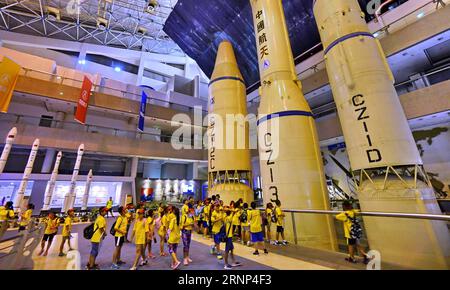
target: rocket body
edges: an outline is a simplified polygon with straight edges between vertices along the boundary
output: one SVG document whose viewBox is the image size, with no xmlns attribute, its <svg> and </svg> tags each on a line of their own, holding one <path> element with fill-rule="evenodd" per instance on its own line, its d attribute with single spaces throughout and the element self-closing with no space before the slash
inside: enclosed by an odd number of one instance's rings
<svg viewBox="0 0 450 290">
<path fill-rule="evenodd" d="M 4 167 L 5 169 L 6 163 L 8 158 L 17 133 L 17 130 L 14 126 L 9 132 L 6 138 L 5 142 L 5 146 L 0 157 L 0 174 L 3 173 Z"/>
<path fill-rule="evenodd" d="M 81 163 L 84 152 L 84 144 L 81 144 L 78 149 L 77 156 L 72 176 L 69 190 L 66 195 L 64 200 L 64 204 L 61 212 L 65 212 L 69 209 L 73 207 L 75 200 L 75 194 L 76 196 L 75 190 L 77 178 L 78 176 Z"/>
<path fill-rule="evenodd" d="M 91 168 L 87 176 L 85 189 L 84 192 L 82 202 L 82 210 L 87 210 L 88 201 L 90 190 L 91 185 L 93 177 L 93 173 Z"/>
<path fill-rule="evenodd" d="M 62 155 L 62 151 L 58 152 L 54 167 L 47 187 L 45 192 L 44 199 L 44 203 L 43 210 L 49 210 L 50 208 L 50 203 L 54 192 L 56 181 L 58 174 L 59 166 L 61 161 Z"/>
<path fill-rule="evenodd" d="M 20 211 L 18 210 L 22 208 L 22 203 L 24 195 L 28 182 L 30 176 L 32 172 L 33 167 L 38 151 L 40 143 L 39 139 L 35 139 L 35 140 L 32 145 L 31 151 L 27 162 L 21 182 L 19 186 L 18 192 L 17 192 L 14 204 L 14 211 Z"/>
<path fill-rule="evenodd" d="M 363 211 L 380 211 L 441 214 L 428 178 L 422 166 L 422 162 L 398 96 L 393 85 L 394 79 L 379 41 L 370 33 L 357 0 L 314 0 L 314 12 L 324 48 L 326 67 L 344 136 L 350 161 L 355 177 L 359 178 L 358 197 Z M 394 263 L 416 268 L 441 269 L 449 268 L 450 238 L 445 222 L 436 221 L 365 217 L 364 221 L 370 248 L 380 251 L 383 261 Z"/>
<path fill-rule="evenodd" d="M 231 42 L 225 41 L 219 45 L 215 66 L 209 86 L 208 127 L 208 173 L 209 195 L 219 194 L 226 205 L 232 200 L 237 201 L 240 197 L 247 203 L 253 201 L 253 197 L 249 140 L 249 126 L 246 102 L 246 89 L 244 81 L 238 67 Z"/>
<path fill-rule="evenodd" d="M 281 0 L 250 0 L 253 13 L 261 82 L 260 93 L 261 99 L 258 111 L 258 134 L 259 152 L 264 198 L 265 202 L 280 200 L 282 207 L 297 209 L 329 209 L 329 197 L 326 185 L 321 153 L 319 148 L 318 137 L 313 116 L 302 91 L 301 83 L 297 78 Z M 333 221 L 330 216 L 320 215 L 295 214 L 294 221 L 288 215 L 285 220 L 286 238 L 292 241 L 297 241 L 299 245 L 331 250 L 336 249 L 336 239 Z"/>
</svg>

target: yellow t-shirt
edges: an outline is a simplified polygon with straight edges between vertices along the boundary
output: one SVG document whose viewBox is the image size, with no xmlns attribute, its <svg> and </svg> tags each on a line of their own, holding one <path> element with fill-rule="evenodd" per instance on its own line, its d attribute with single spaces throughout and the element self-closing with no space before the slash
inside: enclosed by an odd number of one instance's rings
<svg viewBox="0 0 450 290">
<path fill-rule="evenodd" d="M 106 204 L 106 208 L 110 209 L 110 207 L 111 209 L 113 205 L 113 201 L 112 200 L 108 200 Z"/>
<path fill-rule="evenodd" d="M 352 221 L 345 215 L 347 214 L 350 218 L 354 218 L 356 213 L 360 211 L 358 210 L 353 209 L 353 210 L 346 211 L 337 215 L 336 214 L 336 219 L 342 221 L 343 223 L 344 230 L 344 234 L 345 238 L 350 239 L 351 237 L 350 232 L 352 224 Z"/>
<path fill-rule="evenodd" d="M 233 215 L 232 220 L 232 224 L 236 226 L 239 226 L 241 224 L 240 220 L 240 216 L 242 212 L 242 210 L 238 208 L 237 208 L 235 209 L 234 210 L 234 215 L 232 214 Z"/>
<path fill-rule="evenodd" d="M 282 208 L 277 207 L 275 208 L 275 212 L 277 219 L 277 226 L 283 226 L 284 216 L 284 214 L 282 210 L 280 209 Z"/>
<path fill-rule="evenodd" d="M 178 244 L 180 241 L 180 227 L 177 223 L 176 217 L 175 219 L 171 219 L 170 222 L 169 226 L 170 232 L 168 242 L 170 244 Z"/>
<path fill-rule="evenodd" d="M 24 213 L 21 217 L 20 226 L 27 226 L 29 223 L 30 222 L 33 210 L 31 209 L 29 209 L 24 212 Z"/>
<path fill-rule="evenodd" d="M 250 225 L 250 232 L 253 233 L 257 233 L 262 231 L 260 210 L 254 209 L 253 209 L 248 211 L 248 218 Z"/>
<path fill-rule="evenodd" d="M 136 219 L 134 225 L 133 229 L 135 238 L 135 244 L 138 245 L 142 245 L 146 243 L 146 234 L 145 221 L 144 219 L 140 220 Z"/>
<path fill-rule="evenodd" d="M 166 215 L 165 215 L 161 217 L 160 223 L 161 225 L 158 231 L 158 235 L 160 236 L 164 236 L 166 234 L 167 228 L 167 222 L 168 220 Z"/>
<path fill-rule="evenodd" d="M 184 204 L 181 209 L 181 212 L 182 216 L 185 215 L 187 215 L 189 210 L 189 206 L 185 204 Z"/>
<path fill-rule="evenodd" d="M 105 218 L 103 216 L 99 215 L 96 220 L 94 226 L 94 231 L 95 231 L 91 239 L 91 242 L 97 243 L 101 243 L 100 242 L 103 236 L 103 234 L 106 230 L 107 226 L 107 222 Z M 103 228 L 103 232 L 102 230 Z"/>
<path fill-rule="evenodd" d="M 181 219 L 181 228 L 185 230 L 192 230 L 194 226 L 194 218 L 192 216 L 188 215 L 184 215 Z"/>
<path fill-rule="evenodd" d="M 72 218 L 69 216 L 68 215 L 65 219 L 63 227 L 62 235 L 63 237 L 67 237 L 70 236 L 72 225 Z"/>
<path fill-rule="evenodd" d="M 175 214 L 173 213 L 171 213 L 167 215 L 167 220 L 168 218 L 167 223 L 167 227 L 168 227 L 171 220 L 176 218 Z"/>
<path fill-rule="evenodd" d="M 265 211 L 268 224 L 270 225 L 272 222 L 271 218 L 273 213 L 273 210 L 269 208 L 265 208 L 267 209 Z"/>
<path fill-rule="evenodd" d="M 128 219 L 127 217 L 119 216 L 117 219 L 114 227 L 115 231 L 115 237 L 123 237 L 124 235 L 117 230 L 119 230 L 126 233 L 128 224 Z"/>
<path fill-rule="evenodd" d="M 221 212 L 213 211 L 212 215 L 211 216 L 211 221 L 213 225 L 212 228 L 212 233 L 215 234 L 219 233 L 223 225 L 223 215 Z"/>
<path fill-rule="evenodd" d="M 148 232 L 152 233 L 154 232 L 155 220 L 154 218 L 149 216 L 149 217 L 146 218 L 145 227 L 147 234 Z"/>
<path fill-rule="evenodd" d="M 229 216 L 225 217 L 225 219 L 226 229 L 225 227 L 226 233 L 228 238 L 232 238 L 233 236 L 233 229 L 232 229 L 234 217 L 233 218 L 232 214 Z"/>
<path fill-rule="evenodd" d="M 56 216 L 55 219 L 51 220 L 53 219 L 48 218 L 46 225 L 45 233 L 46 235 L 55 234 L 57 233 L 59 224 L 59 220 Z"/>
<path fill-rule="evenodd" d="M 0 208 L 0 221 L 5 221 L 9 218 L 10 219 L 14 218 L 14 211 L 9 209 L 6 209 L 6 207 L 2 206 Z"/>
<path fill-rule="evenodd" d="M 208 222 L 209 220 L 209 214 L 211 206 L 212 205 L 208 205 L 204 207 L 203 214 L 203 220 Z"/>
</svg>

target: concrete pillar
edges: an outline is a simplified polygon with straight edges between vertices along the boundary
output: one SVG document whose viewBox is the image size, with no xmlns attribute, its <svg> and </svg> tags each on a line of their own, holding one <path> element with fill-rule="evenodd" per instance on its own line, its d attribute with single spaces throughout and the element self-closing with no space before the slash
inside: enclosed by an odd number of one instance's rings
<svg viewBox="0 0 450 290">
<path fill-rule="evenodd" d="M 52 171 L 53 165 L 55 158 L 56 154 L 56 150 L 52 148 L 50 148 L 46 150 L 46 152 L 43 164 L 42 163 L 41 173 L 46 174 L 50 173 Z"/>
<path fill-rule="evenodd" d="M 132 157 L 129 163 L 127 161 L 127 165 L 130 164 L 129 167 L 129 174 L 132 179 L 131 184 L 132 195 L 135 196 L 136 194 L 136 181 L 137 173 L 139 158 L 137 157 Z"/>
<path fill-rule="evenodd" d="M 195 180 L 199 179 L 198 169 L 199 165 L 199 162 L 192 162 L 187 165 L 187 180 Z"/>
<path fill-rule="evenodd" d="M 137 79 L 136 84 L 137 86 L 142 85 L 142 80 L 145 69 L 145 54 L 143 51 L 141 54 L 140 62 L 138 70 Z"/>
<path fill-rule="evenodd" d="M 61 111 L 57 111 L 55 114 L 54 120 L 58 122 L 55 122 L 53 127 L 62 129 L 64 126 L 64 122 L 66 117 L 66 113 Z"/>
<path fill-rule="evenodd" d="M 193 95 L 195 98 L 199 98 L 200 96 L 200 79 L 199 75 L 196 75 L 194 78 L 194 90 Z"/>
</svg>

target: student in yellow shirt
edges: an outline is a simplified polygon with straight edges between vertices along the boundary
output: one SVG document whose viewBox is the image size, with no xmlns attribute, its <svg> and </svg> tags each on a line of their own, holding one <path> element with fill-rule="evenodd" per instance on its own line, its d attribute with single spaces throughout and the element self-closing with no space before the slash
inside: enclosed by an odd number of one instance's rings
<svg viewBox="0 0 450 290">
<path fill-rule="evenodd" d="M 271 228 L 273 213 L 274 215 L 273 208 L 273 204 L 270 202 L 266 204 L 265 214 L 266 218 L 266 220 L 265 218 L 266 223 L 264 226 L 265 237 L 266 237 L 268 242 L 271 243 Z"/>
<path fill-rule="evenodd" d="M 172 260 L 171 268 L 174 270 L 178 268 L 179 267 L 181 263 L 178 259 L 176 254 L 178 245 L 180 241 L 180 232 L 181 228 L 180 217 L 180 212 L 178 208 L 174 207 L 173 210 L 173 214 L 175 217 L 170 220 L 169 228 L 170 232 L 168 242 L 169 253 L 170 253 Z"/>
<path fill-rule="evenodd" d="M 146 223 L 145 225 L 147 233 L 147 240 L 148 254 L 148 258 L 154 259 L 157 257 L 156 256 L 152 254 L 152 243 L 155 238 L 154 239 L 155 221 L 155 215 L 153 210 L 149 210 L 148 213 L 148 215 L 146 219 Z"/>
<path fill-rule="evenodd" d="M 128 235 L 130 227 L 134 219 L 134 205 L 130 203 L 131 204 L 127 204 L 126 208 L 127 208 L 126 216 L 128 220 L 127 227 L 127 232 L 125 235 L 125 241 L 126 243 L 130 243 L 130 241 L 128 239 Z"/>
<path fill-rule="evenodd" d="M 192 231 L 194 227 L 195 221 L 194 222 L 195 210 L 192 208 L 190 208 L 188 213 L 185 215 L 181 217 L 181 228 L 182 234 L 183 248 L 183 252 L 184 256 L 183 263 L 186 267 L 189 263 L 193 262 L 191 258 L 190 257 L 189 252 L 192 235 Z"/>
<path fill-rule="evenodd" d="M 189 208 L 189 201 L 188 199 L 184 199 L 183 205 L 181 209 L 181 217 L 183 217 L 183 216 L 188 214 Z"/>
<path fill-rule="evenodd" d="M 100 247 L 101 242 L 104 240 L 107 226 L 107 222 L 105 218 L 105 216 L 107 212 L 107 209 L 108 208 L 104 207 L 100 209 L 99 214 L 94 224 L 94 232 L 91 239 L 91 250 L 88 264 L 87 265 L 87 270 L 96 269 L 98 269 L 98 265 L 95 264 L 96 258 L 98 255 Z"/>
<path fill-rule="evenodd" d="M 139 262 L 140 258 L 142 258 L 142 263 L 141 261 L 140 266 L 144 266 L 148 264 L 147 260 L 145 256 L 145 251 L 146 239 L 147 231 L 145 226 L 144 211 L 143 209 L 139 209 L 137 213 L 137 218 L 135 221 L 131 238 L 132 240 L 134 239 L 136 247 L 136 254 L 135 259 L 133 265 L 129 270 L 136 270 Z"/>
<path fill-rule="evenodd" d="M 0 206 L 0 226 L 4 227 L 2 226 L 8 227 L 8 220 L 10 219 L 14 219 L 15 215 L 13 209 L 13 203 L 12 201 L 8 201 L 4 206 Z"/>
<path fill-rule="evenodd" d="M 74 209 L 69 209 L 67 212 L 67 217 L 65 218 L 62 233 L 62 240 L 60 245 L 59 254 L 60 257 L 65 256 L 64 251 L 63 253 L 64 246 L 67 240 L 67 242 L 69 247 L 69 251 L 72 251 L 72 248 L 70 242 L 72 225 L 72 221 L 74 216 Z"/>
<path fill-rule="evenodd" d="M 19 228 L 18 230 L 19 232 L 25 230 L 29 223 L 30 223 L 32 214 L 33 213 L 34 205 L 30 203 L 30 204 L 27 205 L 27 210 L 20 215 L 21 219 L 19 223 Z"/>
<path fill-rule="evenodd" d="M 161 212 L 161 216 L 159 222 L 158 236 L 160 237 L 160 256 L 167 256 L 167 255 L 164 251 L 164 245 L 166 241 L 166 235 L 168 228 L 168 212 L 167 208 L 164 208 L 164 211 Z"/>
<path fill-rule="evenodd" d="M 236 235 L 240 240 L 241 234 L 241 227 L 240 216 L 242 212 L 241 208 L 240 207 L 240 203 L 239 201 L 235 202 L 233 201 L 231 202 L 230 203 L 230 209 L 232 212 L 232 224 L 233 228 L 232 229 L 233 235 Z"/>
<path fill-rule="evenodd" d="M 112 217 L 114 217 L 113 212 L 113 202 L 112 197 L 109 197 L 109 198 L 106 204 L 106 208 L 108 209 L 107 216 L 108 217 L 110 213 Z"/>
<path fill-rule="evenodd" d="M 235 261 L 234 251 L 233 238 L 233 222 L 235 213 L 236 213 L 234 209 L 230 207 L 231 208 L 224 207 L 225 213 L 225 219 L 224 217 L 225 228 L 226 238 L 224 256 L 224 269 L 227 270 L 231 269 L 234 267 L 241 266 L 241 263 Z M 229 264 L 228 256 L 230 256 L 232 263 L 233 264 Z"/>
<path fill-rule="evenodd" d="M 251 241 L 254 245 L 255 250 L 253 254 L 255 255 L 259 255 L 259 253 L 258 249 L 264 249 L 264 253 L 267 254 L 268 252 L 264 244 L 264 237 L 263 233 L 261 216 L 260 212 L 256 207 L 256 202 L 252 202 L 251 205 L 251 209 L 248 214 L 248 218 L 250 226 Z"/>
<path fill-rule="evenodd" d="M 242 207 L 242 209 L 240 213 L 241 231 L 241 241 L 243 245 L 247 245 L 250 246 L 250 242 L 249 238 L 250 232 L 248 215 L 249 211 L 248 204 L 246 203 L 244 203 Z"/>
<path fill-rule="evenodd" d="M 121 253 L 122 247 L 125 241 L 125 234 L 126 236 L 128 226 L 127 209 L 122 206 L 118 207 L 119 216 L 115 222 L 114 229 L 115 249 L 113 255 L 111 269 L 119 269 L 121 264 L 123 264 L 126 262 L 121 261 Z"/>
<path fill-rule="evenodd" d="M 204 238 L 207 238 L 208 236 L 209 227 L 210 223 L 210 213 L 211 207 L 210 200 L 208 197 L 205 201 L 205 203 L 203 211 L 203 234 Z"/>
<path fill-rule="evenodd" d="M 358 251 L 363 257 L 363 263 L 366 264 L 371 260 L 365 251 L 365 250 L 360 244 L 359 240 L 362 235 L 362 229 L 355 215 L 360 211 L 353 209 L 352 204 L 348 201 L 344 201 L 343 206 L 343 212 L 335 216 L 336 219 L 343 222 L 344 231 L 344 235 L 347 240 L 347 242 L 349 253 L 349 257 L 344 259 L 352 263 L 356 263 L 355 252 Z"/>
<path fill-rule="evenodd" d="M 224 221 L 224 216 L 223 211 L 220 211 L 220 207 L 219 203 L 214 205 L 214 210 L 211 216 L 212 231 L 214 238 L 214 245 L 212 248 L 212 254 L 216 254 L 218 257 L 219 260 L 221 257 L 220 243 L 221 241 L 221 230 L 224 224 L 223 219 Z"/>
<path fill-rule="evenodd" d="M 41 255 L 46 256 L 48 255 L 48 251 L 56 234 L 58 230 L 59 224 L 59 220 L 53 212 L 50 212 L 47 219 L 46 226 L 43 238 L 41 244 L 41 250 L 38 255 L 40 256 Z M 47 241 L 47 246 L 44 253 L 44 249 Z"/>
<path fill-rule="evenodd" d="M 280 200 L 276 200 L 275 202 L 276 206 L 274 212 L 277 226 L 276 241 L 276 245 L 286 245 L 289 243 L 285 240 L 283 223 L 285 215 L 281 208 L 281 202 Z M 279 240 L 280 234 L 283 240 L 281 243 Z"/>
</svg>

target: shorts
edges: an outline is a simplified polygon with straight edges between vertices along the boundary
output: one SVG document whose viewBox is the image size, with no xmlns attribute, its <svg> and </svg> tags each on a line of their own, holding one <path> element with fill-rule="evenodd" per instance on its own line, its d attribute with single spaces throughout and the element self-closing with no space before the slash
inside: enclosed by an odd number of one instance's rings
<svg viewBox="0 0 450 290">
<path fill-rule="evenodd" d="M 168 249 L 170 254 L 175 253 L 176 255 L 178 244 L 174 244 L 170 243 L 168 245 Z"/>
<path fill-rule="evenodd" d="M 53 239 L 56 234 L 57 233 L 52 233 L 54 234 L 44 234 L 42 241 L 48 241 L 50 244 L 53 240 Z"/>
<path fill-rule="evenodd" d="M 283 226 L 278 226 L 277 224 L 277 233 L 283 233 L 284 231 L 284 230 Z"/>
<path fill-rule="evenodd" d="M 100 243 L 91 242 L 91 247 L 92 245 L 90 255 L 96 257 L 97 257 L 98 253 L 99 253 Z"/>
<path fill-rule="evenodd" d="M 214 243 L 216 244 L 220 244 L 221 240 L 221 233 L 217 233 L 215 234 L 214 235 Z"/>
<path fill-rule="evenodd" d="M 121 237 L 114 237 L 115 239 L 115 245 L 116 247 L 120 247 L 124 244 L 125 240 L 125 237 L 123 236 Z"/>
<path fill-rule="evenodd" d="M 229 252 L 233 250 L 234 248 L 234 247 L 233 243 L 232 238 L 228 237 L 226 240 L 225 248 L 225 252 Z"/>
<path fill-rule="evenodd" d="M 203 228 L 208 228 L 208 222 L 206 221 L 202 221 Z"/>
<path fill-rule="evenodd" d="M 347 238 L 347 245 L 357 245 L 359 243 L 359 239 L 351 238 Z"/>
<path fill-rule="evenodd" d="M 249 226 L 242 226 L 242 230 L 244 231 L 248 231 L 247 232 L 251 229 L 250 228 Z"/>
<path fill-rule="evenodd" d="M 255 233 L 251 233 L 251 242 L 253 243 L 260 242 L 264 242 L 264 237 L 263 232 L 259 232 Z"/>
<path fill-rule="evenodd" d="M 19 226 L 18 232 L 19 230 L 19 232 L 25 230 L 26 228 L 26 226 Z"/>
</svg>

